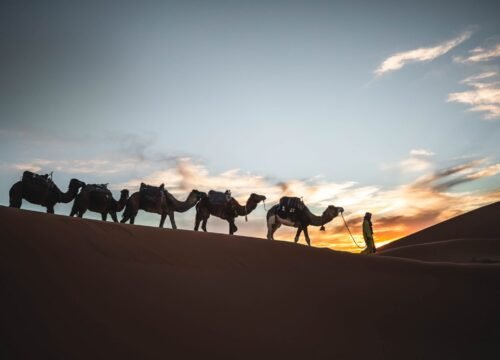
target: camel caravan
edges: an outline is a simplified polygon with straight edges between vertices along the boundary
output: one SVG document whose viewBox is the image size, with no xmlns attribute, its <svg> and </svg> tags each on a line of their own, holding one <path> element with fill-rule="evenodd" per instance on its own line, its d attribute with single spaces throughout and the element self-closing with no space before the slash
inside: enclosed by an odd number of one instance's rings
<svg viewBox="0 0 500 360">
<path fill-rule="evenodd" d="M 231 194 L 229 190 L 222 192 L 211 190 L 207 193 L 194 189 L 189 193 L 184 201 L 178 200 L 165 188 L 164 184 L 153 186 L 141 182 L 139 190 L 129 196 L 129 189 L 122 189 L 118 200 L 114 198 L 107 184 L 88 184 L 77 179 L 71 179 L 67 191 L 63 193 L 54 182 L 51 174 L 40 175 L 26 170 L 22 175 L 22 179 L 14 184 L 9 191 L 10 207 L 21 208 L 23 199 L 34 204 L 46 207 L 48 213 L 54 213 L 54 206 L 58 203 L 68 203 L 73 201 L 73 206 L 69 215 L 81 217 L 88 211 L 99 213 L 105 222 L 109 214 L 114 222 L 118 222 L 117 214 L 123 211 L 121 223 L 127 223 L 134 224 L 136 216 L 140 210 L 160 215 L 159 227 L 163 228 L 167 215 L 170 221 L 172 229 L 177 229 L 174 216 L 176 211 L 182 213 L 194 207 L 196 211 L 194 228 L 197 232 L 201 224 L 202 231 L 207 232 L 207 223 L 210 216 L 214 216 L 227 221 L 229 226 L 229 235 L 237 232 L 238 228 L 235 223 L 237 217 L 244 216 L 247 221 L 247 216 L 253 212 L 261 201 L 265 205 L 266 196 L 252 193 L 244 204 L 240 204 Z M 279 202 L 268 210 L 266 215 L 267 229 L 267 239 L 274 240 L 274 232 L 283 225 L 298 228 L 294 240 L 296 244 L 302 232 L 309 247 L 311 243 L 308 231 L 308 226 L 319 226 L 323 232 L 325 225 L 344 212 L 344 208 L 331 205 L 319 216 L 312 213 L 299 197 L 282 197 Z"/>
</svg>

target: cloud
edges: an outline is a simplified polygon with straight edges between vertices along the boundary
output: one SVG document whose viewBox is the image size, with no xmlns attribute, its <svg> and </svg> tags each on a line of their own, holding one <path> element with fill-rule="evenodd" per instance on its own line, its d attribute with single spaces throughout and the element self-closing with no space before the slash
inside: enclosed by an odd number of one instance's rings
<svg viewBox="0 0 500 360">
<path fill-rule="evenodd" d="M 431 168 L 433 164 L 431 158 L 435 155 L 432 151 L 424 149 L 412 149 L 409 154 L 409 157 L 400 161 L 397 163 L 387 163 L 382 165 L 381 168 L 384 170 L 399 170 L 408 173 L 421 172 L 427 170 Z"/>
<path fill-rule="evenodd" d="M 454 61 L 462 63 L 473 63 L 484 62 L 492 60 L 496 58 L 500 58 L 500 43 L 499 43 L 488 49 L 480 47 L 475 48 L 469 51 L 469 55 L 466 57 L 454 57 Z"/>
<path fill-rule="evenodd" d="M 410 157 L 400 162 L 399 167 L 405 172 L 418 172 L 423 171 L 429 169 L 432 165 L 430 158 L 435 154 L 429 150 L 421 149 L 414 149 L 410 151 Z"/>
<path fill-rule="evenodd" d="M 11 168 L 22 171 L 26 170 L 36 172 L 59 172 L 78 175 L 79 174 L 113 174 L 131 170 L 136 165 L 135 161 L 124 160 L 117 162 L 109 160 L 99 159 L 66 160 L 58 160 L 36 159 L 30 162 L 12 164 Z"/>
<path fill-rule="evenodd" d="M 497 72 L 488 72 L 469 77 L 461 81 L 473 89 L 461 92 L 449 93 L 447 100 L 449 102 L 455 102 L 469 105 L 469 111 L 480 112 L 485 113 L 484 117 L 489 120 L 498 119 L 500 118 L 500 83 Z"/>
<path fill-rule="evenodd" d="M 430 61 L 445 54 L 458 45 L 470 38 L 473 32 L 467 31 L 455 38 L 444 42 L 432 47 L 420 48 L 404 52 L 397 53 L 384 60 L 375 71 L 376 76 L 380 76 L 388 72 L 400 69 L 408 63 Z"/>
<path fill-rule="evenodd" d="M 476 75 L 470 76 L 461 81 L 461 83 L 467 84 L 476 82 L 478 80 L 482 80 L 488 78 L 495 77 L 497 73 L 495 72 L 486 72 Z"/>
<path fill-rule="evenodd" d="M 431 151 L 423 149 L 413 149 L 410 151 L 410 155 L 413 156 L 432 157 L 430 156 L 436 155 Z"/>
</svg>

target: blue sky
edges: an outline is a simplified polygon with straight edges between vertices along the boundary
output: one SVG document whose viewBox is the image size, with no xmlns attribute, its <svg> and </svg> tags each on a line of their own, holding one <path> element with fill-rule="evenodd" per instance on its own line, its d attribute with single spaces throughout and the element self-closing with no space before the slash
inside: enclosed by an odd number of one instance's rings
<svg viewBox="0 0 500 360">
<path fill-rule="evenodd" d="M 487 1 L 452 2 L 255 1 L 109 2 L 3 2 L 0 17 L 0 94 L 0 204 L 8 204 L 8 190 L 25 169 L 55 173 L 56 182 L 63 188 L 72 176 L 87 182 L 110 182 L 116 190 L 127 185 L 133 192 L 138 180 L 166 182 L 179 197 L 186 197 L 189 185 L 208 192 L 208 185 L 222 189 L 232 187 L 234 195 L 244 200 L 250 188 L 270 196 L 271 203 L 285 193 L 301 196 L 318 212 L 329 203 L 345 206 L 354 227 L 357 219 L 364 211 L 378 212 L 381 220 L 409 213 L 408 225 L 379 223 L 388 228 L 385 240 L 464 211 L 499 199 L 500 79 L 500 6 Z M 250 222 L 241 226 L 240 234 L 261 234 L 264 210 L 259 208 Z M 421 196 L 436 201 L 421 207 L 407 200 L 424 182 L 427 186 Z M 180 227 L 191 228 L 193 213 L 180 215 Z M 322 244 L 339 245 L 344 240 L 326 235 Z M 142 215 L 144 224 L 156 224 L 156 216 Z M 214 231 L 225 231 L 225 224 L 214 221 Z M 56 213 L 70 212 L 65 206 L 57 206 Z"/>
</svg>

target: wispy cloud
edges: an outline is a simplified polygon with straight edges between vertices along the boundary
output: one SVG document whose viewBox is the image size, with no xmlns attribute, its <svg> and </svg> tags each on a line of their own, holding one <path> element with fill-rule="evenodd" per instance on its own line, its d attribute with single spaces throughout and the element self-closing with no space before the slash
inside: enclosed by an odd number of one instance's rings
<svg viewBox="0 0 500 360">
<path fill-rule="evenodd" d="M 408 157 L 396 163 L 387 163 L 382 165 L 381 168 L 383 170 L 399 170 L 405 173 L 413 173 L 425 171 L 429 170 L 433 166 L 432 159 L 434 155 L 432 151 L 424 149 L 412 149 L 410 152 Z"/>
<path fill-rule="evenodd" d="M 14 164 L 10 167 L 14 169 L 23 171 L 26 170 L 36 172 L 52 172 L 52 171 L 78 175 L 79 174 L 114 174 L 133 169 L 136 164 L 136 161 L 124 160 L 117 162 L 109 160 L 101 159 L 64 160 L 33 159 L 34 161 Z"/>
<path fill-rule="evenodd" d="M 466 78 L 461 82 L 472 88 L 471 90 L 452 93 L 448 95 L 447 102 L 456 102 L 466 104 L 470 106 L 469 111 L 480 112 L 485 112 L 485 119 L 500 119 L 500 83 L 497 72 L 487 72 Z"/>
<path fill-rule="evenodd" d="M 454 60 L 461 63 L 473 63 L 484 62 L 492 60 L 496 58 L 500 58 L 500 42 L 492 47 L 487 49 L 482 47 L 477 47 L 469 51 L 469 55 L 465 57 L 455 57 Z"/>
<path fill-rule="evenodd" d="M 472 33 L 473 32 L 467 31 L 457 37 L 432 47 L 424 47 L 403 52 L 397 53 L 385 59 L 375 71 L 376 76 L 380 76 L 386 73 L 400 69 L 404 66 L 409 63 L 431 61 L 445 54 L 471 37 Z"/>
<path fill-rule="evenodd" d="M 413 149 L 410 151 L 410 155 L 413 156 L 418 156 L 429 157 L 435 155 L 434 152 L 424 149 Z"/>
<path fill-rule="evenodd" d="M 416 172 L 423 171 L 429 169 L 432 165 L 430 158 L 435 154 L 429 150 L 421 149 L 414 149 L 410 151 L 410 157 L 401 161 L 399 165 L 401 169 L 405 172 Z"/>
</svg>

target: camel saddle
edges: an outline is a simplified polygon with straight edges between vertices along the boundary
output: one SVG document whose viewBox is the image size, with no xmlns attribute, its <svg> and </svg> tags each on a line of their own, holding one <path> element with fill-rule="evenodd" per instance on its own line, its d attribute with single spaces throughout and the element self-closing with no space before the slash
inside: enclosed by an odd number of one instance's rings
<svg viewBox="0 0 500 360">
<path fill-rule="evenodd" d="M 226 206 L 229 202 L 225 193 L 212 190 L 211 189 L 208 193 L 209 202 L 214 205 L 217 205 Z"/>
<path fill-rule="evenodd" d="M 24 171 L 22 177 L 22 181 L 23 183 L 40 185 L 51 188 L 50 187 L 54 186 L 54 182 L 52 180 L 52 176 L 48 174 L 41 175 L 28 171 Z"/>
<path fill-rule="evenodd" d="M 211 205 L 214 206 L 215 204 L 214 215 L 222 218 L 226 218 L 226 216 L 237 216 L 236 210 L 233 203 L 234 199 L 232 197 L 228 197 L 226 193 L 210 190 L 208 193 L 208 198 Z"/>
<path fill-rule="evenodd" d="M 88 191 L 102 193 L 108 195 L 111 193 L 109 189 L 107 187 L 108 184 L 89 184 L 81 191 Z"/>
<path fill-rule="evenodd" d="M 140 188 L 140 193 L 142 198 L 153 201 L 159 197 L 161 197 L 165 195 L 165 193 L 164 184 L 162 184 L 158 187 L 145 184 L 146 183 L 141 183 Z"/>
<path fill-rule="evenodd" d="M 297 197 L 281 197 L 277 211 L 277 215 L 282 218 L 287 219 L 285 218 L 292 219 L 296 219 L 298 211 L 304 210 L 304 205 L 301 199 Z"/>
</svg>

